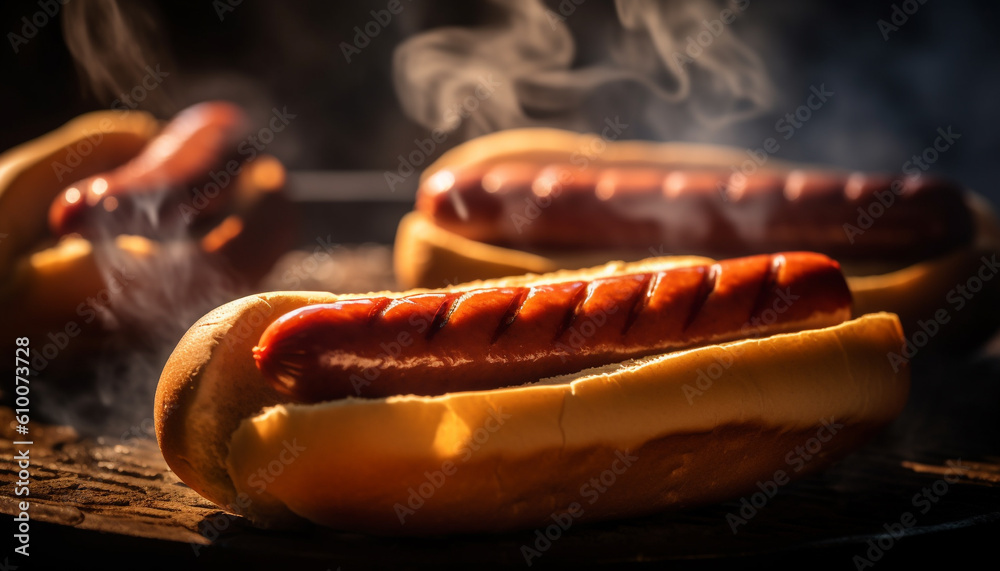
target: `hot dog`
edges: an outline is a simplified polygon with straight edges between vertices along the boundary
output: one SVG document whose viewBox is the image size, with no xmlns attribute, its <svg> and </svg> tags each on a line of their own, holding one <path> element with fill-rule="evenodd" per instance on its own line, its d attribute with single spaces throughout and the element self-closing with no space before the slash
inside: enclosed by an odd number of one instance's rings
<svg viewBox="0 0 1000 571">
<path fill-rule="evenodd" d="M 315 292 L 274 292 L 236 300 L 206 315 L 186 333 L 163 369 L 155 401 L 157 438 L 165 458 L 178 477 L 207 498 L 264 526 L 282 526 L 306 520 L 350 531 L 399 535 L 511 530 L 542 524 L 572 501 L 573 490 L 622 452 L 637 458 L 615 489 L 582 515 L 583 521 L 620 517 L 720 500 L 737 495 L 782 466 L 787 452 L 831 417 L 844 425 L 810 469 L 816 469 L 861 443 L 901 411 L 908 389 L 908 368 L 891 364 L 885 355 L 903 345 L 902 331 L 895 316 L 878 313 L 849 321 L 849 293 L 835 262 L 815 253 L 787 253 L 714 263 L 703 258 L 660 258 L 536 276 L 521 276 L 427 290 L 337 296 Z M 607 318 L 561 359 L 552 358 L 553 341 L 575 327 L 573 321 L 603 309 Z M 416 510 L 407 504 L 408 490 L 439 470 L 448 476 Z M 684 389 L 708 370 L 714 377 L 712 388 L 690 402 Z M 798 298 L 780 308 L 771 297 L 779 287 Z M 358 391 L 342 377 L 353 371 L 371 382 Z M 309 360 L 318 358 L 329 366 L 306 373 Z M 303 355 L 305 360 L 282 365 L 281 360 Z M 273 461 L 281 465 L 280 473 L 266 471 Z"/>
<path fill-rule="evenodd" d="M 150 140 L 139 155 L 115 169 L 77 182 L 65 188 L 52 203 L 49 213 L 49 226 L 54 235 L 61 236 L 72 232 L 87 233 L 102 228 L 122 226 L 122 221 L 136 218 L 130 213 L 143 208 L 153 208 L 159 213 L 148 222 L 162 223 L 161 216 L 178 216 L 180 204 L 191 199 L 191 190 L 210 181 L 210 173 L 213 169 L 224 170 L 223 164 L 235 158 L 239 140 L 247 133 L 247 119 L 240 108 L 227 102 L 209 102 L 195 105 L 182 111 L 158 134 Z M 218 198 L 208 202 L 202 213 L 208 215 L 223 209 L 232 193 L 229 184 L 220 188 Z"/>
<path fill-rule="evenodd" d="M 954 182 L 928 175 L 889 175 L 849 172 L 784 162 L 769 156 L 763 163 L 750 158 L 745 150 L 675 143 L 607 142 L 598 137 L 548 129 L 519 129 L 487 135 L 453 148 L 423 172 L 414 211 L 403 219 L 396 236 L 396 272 L 405 287 L 435 287 L 442 283 L 591 265 L 607 259 L 638 259 L 652 254 L 692 254 L 716 257 L 749 255 L 802 248 L 828 254 L 842 263 L 854 297 L 855 316 L 882 310 L 899 314 L 909 329 L 932 317 L 951 290 L 997 254 L 1000 228 L 987 202 Z M 974 300 L 977 310 L 966 313 L 940 337 L 954 335 L 962 342 L 982 338 L 996 327 L 993 308 L 1000 308 L 1000 288 L 995 282 Z"/>
<path fill-rule="evenodd" d="M 814 253 L 789 253 L 723 261 L 719 263 L 526 287 L 484 288 L 461 292 L 421 293 L 395 299 L 377 296 L 301 308 L 279 318 L 263 334 L 253 354 L 264 375 L 296 402 L 316 402 L 356 395 L 381 397 L 407 393 L 429 395 L 462 390 L 491 389 L 670 350 L 746 337 L 750 329 L 761 336 L 799 329 L 806 323 L 816 327 L 839 324 L 850 316 L 850 295 L 836 262 Z M 400 334 L 413 336 L 405 355 L 381 359 L 382 374 L 373 382 L 365 381 L 366 370 Z M 774 304 L 785 290 L 808 299 L 808 303 L 791 304 L 773 319 L 762 323 L 760 315 Z M 595 331 L 584 337 L 578 330 L 584 323 Z M 442 377 L 439 369 L 442 362 L 448 363 L 449 375 Z M 412 326 L 420 317 L 430 317 L 429 323 Z"/>
<path fill-rule="evenodd" d="M 76 355 L 94 356 L 113 333 L 95 317 L 106 314 L 111 291 L 153 299 L 169 282 L 178 296 L 183 283 L 201 289 L 211 278 L 213 287 L 225 279 L 233 288 L 259 280 L 290 243 L 290 207 L 283 195 L 285 169 L 276 158 L 262 154 L 240 165 L 216 197 L 207 204 L 189 202 L 201 209 L 187 222 L 175 223 L 184 217 L 181 207 L 190 199 L 191 181 L 207 180 L 231 166 L 238 148 L 232 137 L 245 126 L 242 111 L 230 103 L 214 102 L 192 106 L 164 127 L 145 111 L 102 111 L 81 116 L 60 129 L 0 154 L 0 231 L 10 234 L 0 242 L 0 305 L 7 315 L 0 329 L 5 334 L 45 339 L 82 325 L 85 333 L 75 339 L 45 371 L 52 379 L 67 371 L 77 380 L 83 368 Z M 207 270 L 170 276 L 178 264 Z M 81 192 L 72 206 L 66 201 L 69 188 Z M 115 209 L 100 202 L 115 197 Z M 88 183 L 68 184 L 77 179 Z"/>
</svg>

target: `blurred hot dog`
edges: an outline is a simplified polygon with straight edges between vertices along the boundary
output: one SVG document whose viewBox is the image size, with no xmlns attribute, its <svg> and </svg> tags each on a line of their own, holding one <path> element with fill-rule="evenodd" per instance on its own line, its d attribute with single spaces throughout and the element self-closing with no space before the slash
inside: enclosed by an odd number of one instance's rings
<svg viewBox="0 0 1000 571">
<path fill-rule="evenodd" d="M 130 326 L 166 332 L 168 325 L 143 323 L 148 316 L 131 302 L 138 299 L 163 311 L 167 299 L 182 299 L 188 312 L 201 312 L 197 304 L 213 303 L 212 296 L 232 295 L 260 279 L 292 244 L 292 209 L 284 194 L 286 175 L 283 164 L 270 155 L 257 155 L 254 160 L 238 163 L 236 138 L 246 126 L 243 111 L 229 102 L 210 102 L 183 111 L 165 128 L 145 111 L 102 111 L 83 115 L 55 131 L 0 154 L 0 231 L 10 235 L 0 242 L 0 305 L 7 315 L 0 330 L 10 335 L 52 340 L 76 333 L 72 344 L 58 346 L 60 359 L 46 359 L 46 374 L 55 379 L 64 375 L 78 381 L 88 366 L 77 356 L 85 355 L 88 363 L 106 346 L 109 336 L 120 334 L 136 347 L 147 337 L 127 334 L 125 320 L 112 316 L 120 303 L 139 315 L 128 314 Z M 234 173 L 208 204 L 191 201 L 199 211 L 187 220 L 181 207 L 191 200 L 191 191 L 211 180 L 215 168 Z M 67 175 L 83 178 L 89 185 L 70 185 L 80 193 L 73 206 L 67 202 Z M 128 273 L 127 288 L 121 286 L 123 272 Z M 55 219 L 55 228 L 49 228 L 50 217 Z"/>
<path fill-rule="evenodd" d="M 748 176 L 724 171 L 642 165 L 598 165 L 582 168 L 569 164 L 518 163 L 443 169 L 421 182 L 415 207 L 443 229 L 482 242 L 533 249 L 582 250 L 597 248 L 645 248 L 659 244 L 665 251 L 707 255 L 741 255 L 797 249 L 815 251 L 836 257 L 903 260 L 944 253 L 969 242 L 973 233 L 971 213 L 965 203 L 961 187 L 950 182 L 929 177 L 852 174 L 811 170 L 759 173 Z M 889 201 L 879 224 L 858 233 L 845 232 L 844 224 L 857 216 L 857 209 L 877 200 Z"/>
<path fill-rule="evenodd" d="M 192 106 L 179 113 L 147 144 L 139 155 L 113 170 L 77 182 L 64 189 L 52 204 L 49 213 L 49 226 L 54 235 L 64 235 L 72 232 L 93 234 L 96 228 L 107 227 L 118 229 L 122 220 L 129 220 L 135 211 L 147 207 L 156 209 L 156 219 L 163 215 L 176 216 L 182 203 L 190 200 L 194 189 L 210 182 L 210 172 L 235 159 L 238 142 L 246 133 L 248 122 L 241 108 L 226 102 L 208 102 Z M 217 197 L 206 204 L 202 211 L 209 215 L 224 208 L 233 193 L 227 186 L 221 188 Z M 134 232 L 137 228 L 123 228 Z"/>
</svg>

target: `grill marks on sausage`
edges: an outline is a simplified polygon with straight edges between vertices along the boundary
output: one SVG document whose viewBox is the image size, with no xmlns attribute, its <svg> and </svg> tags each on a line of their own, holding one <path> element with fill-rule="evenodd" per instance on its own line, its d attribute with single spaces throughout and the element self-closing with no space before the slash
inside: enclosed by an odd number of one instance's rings
<svg viewBox="0 0 1000 571">
<path fill-rule="evenodd" d="M 767 269 L 762 278 L 759 290 L 754 303 L 747 317 L 747 323 L 749 323 L 756 317 L 760 317 L 762 312 L 766 309 L 766 305 L 772 294 L 776 286 L 778 276 L 785 263 L 785 256 L 778 255 L 769 257 Z"/>
<path fill-rule="evenodd" d="M 627 301 L 628 309 L 621 332 L 623 336 L 628 334 L 650 303 L 661 281 L 669 270 L 656 272 L 633 274 L 628 277 L 642 281 Z M 718 286 L 722 270 L 721 265 L 717 263 L 697 268 L 701 277 L 684 321 L 681 331 L 687 331 L 694 322 Z M 472 297 L 486 295 L 499 295 L 496 291 L 474 291 L 462 293 L 442 293 L 440 302 L 425 335 L 426 340 L 431 340 L 448 325 L 450 318 L 464 301 Z M 557 341 L 570 330 L 584 312 L 586 301 L 593 295 L 599 281 L 564 284 L 575 289 L 552 340 Z M 746 322 L 760 316 L 765 309 L 787 259 L 782 255 L 770 255 L 755 298 Z M 510 300 L 491 336 L 490 345 L 496 344 L 518 318 L 532 287 L 514 287 Z M 406 302 L 406 298 L 393 298 L 380 297 L 374 299 L 366 321 L 370 325 L 383 318 L 388 310 L 395 305 Z"/>
<path fill-rule="evenodd" d="M 663 273 L 661 272 L 656 274 L 646 274 L 644 278 L 643 285 L 637 289 L 634 299 L 633 299 L 624 325 L 622 331 L 623 336 L 627 334 L 638 318 L 648 305 L 650 300 Z"/>
<path fill-rule="evenodd" d="M 391 300 L 386 297 L 380 297 L 375 299 L 368 317 L 368 324 L 371 325 L 383 316 L 386 309 L 389 307 Z"/>
<path fill-rule="evenodd" d="M 718 264 L 714 264 L 709 267 L 701 267 L 702 279 L 699 284 L 688 314 L 684 322 L 682 332 L 686 332 L 693 323 L 710 296 L 717 288 L 719 279 L 721 274 L 721 266 Z"/>
<path fill-rule="evenodd" d="M 497 340 L 504 334 L 517 318 L 520 313 L 523 304 L 529 293 L 530 289 L 526 287 L 519 287 L 516 291 L 500 320 L 497 327 L 492 336 L 490 344 L 496 344 Z"/>
<path fill-rule="evenodd" d="M 572 326 L 581 312 L 581 309 L 584 303 L 589 296 L 590 290 L 594 282 L 590 282 L 590 284 L 584 283 L 575 284 L 576 290 L 572 297 L 572 302 L 567 306 L 567 310 L 558 330 L 553 338 L 553 342 L 561 338 Z"/>
<path fill-rule="evenodd" d="M 389 310 L 398 305 L 405 302 L 404 300 L 397 298 L 387 298 L 388 303 L 385 304 L 379 311 L 379 312 L 372 317 L 372 321 L 381 320 L 385 317 Z"/>
<path fill-rule="evenodd" d="M 457 306 L 459 301 L 463 298 L 462 294 L 454 293 L 452 294 L 445 294 L 442 302 L 439 306 L 437 310 L 430 326 L 426 334 L 426 338 L 430 340 L 446 326 L 451 315 Z"/>
</svg>

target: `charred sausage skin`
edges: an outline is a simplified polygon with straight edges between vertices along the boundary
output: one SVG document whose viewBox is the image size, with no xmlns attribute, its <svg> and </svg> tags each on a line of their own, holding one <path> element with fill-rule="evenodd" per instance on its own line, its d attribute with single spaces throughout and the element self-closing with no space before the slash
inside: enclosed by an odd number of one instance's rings
<svg viewBox="0 0 1000 571">
<path fill-rule="evenodd" d="M 258 367 L 275 387 L 298 402 L 317 402 L 350 396 L 379 397 L 401 394 L 433 395 L 457 391 L 489 389 L 532 382 L 550 376 L 687 347 L 837 324 L 850 318 L 851 296 L 838 264 L 822 254 L 791 252 L 728 260 L 715 263 L 518 287 L 491 287 L 464 291 L 446 290 L 402 296 L 344 299 L 334 303 L 304 307 L 280 317 L 266 329 L 253 351 Z"/>
</svg>

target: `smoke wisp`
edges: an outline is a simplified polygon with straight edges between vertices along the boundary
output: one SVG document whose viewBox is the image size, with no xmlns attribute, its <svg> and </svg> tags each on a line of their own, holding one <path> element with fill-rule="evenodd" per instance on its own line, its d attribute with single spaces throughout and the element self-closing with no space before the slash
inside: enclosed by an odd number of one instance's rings
<svg viewBox="0 0 1000 571">
<path fill-rule="evenodd" d="M 647 120 L 664 139 L 690 127 L 714 129 L 760 114 L 772 106 L 775 92 L 761 59 L 728 28 L 750 4 L 745 0 L 723 4 L 710 0 L 616 0 L 617 33 L 592 37 L 607 55 L 604 61 L 575 68 L 576 44 L 570 30 L 573 14 L 564 16 L 551 11 L 539 0 L 492 0 L 499 17 L 484 27 L 444 27 L 421 33 L 400 44 L 394 55 L 394 83 L 404 111 L 424 127 L 449 132 L 462 128 L 469 137 L 503 129 L 532 126 L 553 126 L 585 131 L 600 123 L 610 110 L 629 110 L 636 120 Z M 463 122 L 455 110 L 487 80 L 498 90 Z"/>
</svg>

